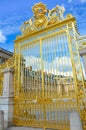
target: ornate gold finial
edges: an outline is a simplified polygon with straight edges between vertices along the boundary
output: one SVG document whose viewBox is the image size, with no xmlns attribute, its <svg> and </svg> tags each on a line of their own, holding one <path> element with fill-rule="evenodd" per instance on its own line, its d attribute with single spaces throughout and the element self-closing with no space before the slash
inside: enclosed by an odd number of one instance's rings
<svg viewBox="0 0 86 130">
<path fill-rule="evenodd" d="M 22 34 L 26 34 L 34 31 L 37 30 L 44 28 L 52 24 L 57 23 L 63 20 L 64 20 L 64 16 L 65 8 L 62 6 L 57 5 L 56 7 L 50 10 L 47 9 L 46 5 L 41 2 L 37 3 L 32 7 L 32 8 L 34 15 L 32 18 L 24 22 L 22 28 L 21 26 L 21 30 Z"/>
<path fill-rule="evenodd" d="M 47 17 L 46 15 L 47 11 L 46 5 L 41 2 L 37 3 L 39 4 L 35 4 L 32 8 L 32 9 L 34 13 L 34 25 L 38 28 L 42 28 L 42 26 L 46 26 L 48 22 Z"/>
<path fill-rule="evenodd" d="M 36 4 L 32 7 L 32 9 L 34 13 L 34 17 L 36 18 L 40 18 L 45 16 L 47 12 L 47 10 L 46 5 L 41 2 L 40 2 Z"/>
</svg>

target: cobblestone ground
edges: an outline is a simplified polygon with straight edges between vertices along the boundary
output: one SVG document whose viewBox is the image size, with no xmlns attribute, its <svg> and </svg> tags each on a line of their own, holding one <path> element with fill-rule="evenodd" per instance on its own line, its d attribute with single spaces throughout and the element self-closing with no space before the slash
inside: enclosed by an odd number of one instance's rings
<svg viewBox="0 0 86 130">
<path fill-rule="evenodd" d="M 41 128 L 30 128 L 30 127 L 11 127 L 5 130 L 45 130 Z M 55 129 L 46 129 L 46 130 L 55 130 Z M 57 130 L 57 129 L 56 129 Z"/>
<path fill-rule="evenodd" d="M 37 128 L 34 128 L 24 127 L 11 127 L 5 130 L 44 130 L 40 128 L 41 129 Z"/>
</svg>

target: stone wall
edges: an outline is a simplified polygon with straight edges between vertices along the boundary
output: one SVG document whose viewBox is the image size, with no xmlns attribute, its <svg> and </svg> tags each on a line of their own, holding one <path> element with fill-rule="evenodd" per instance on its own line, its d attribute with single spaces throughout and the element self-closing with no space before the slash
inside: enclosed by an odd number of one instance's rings
<svg viewBox="0 0 86 130">
<path fill-rule="evenodd" d="M 14 105 L 13 96 L 14 98 L 13 89 L 13 70 L 11 69 L 4 69 L 3 72 L 4 76 L 3 89 L 3 94 L 4 95 L 0 96 L 0 111 L 3 111 L 4 113 L 4 128 L 6 129 L 8 127 L 13 125 L 13 111 Z"/>
</svg>

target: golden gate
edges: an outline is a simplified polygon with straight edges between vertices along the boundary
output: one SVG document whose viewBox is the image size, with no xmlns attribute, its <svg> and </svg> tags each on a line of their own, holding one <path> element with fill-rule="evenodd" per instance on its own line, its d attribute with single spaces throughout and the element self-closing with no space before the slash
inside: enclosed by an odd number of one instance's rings
<svg viewBox="0 0 86 130">
<path fill-rule="evenodd" d="M 85 128 L 86 116 L 83 117 L 84 111 L 86 114 L 85 105 L 86 105 L 84 101 L 85 93 L 85 87 L 82 64 L 80 58 L 78 46 L 78 42 L 77 38 L 79 34 L 78 33 L 76 25 L 76 21 L 74 17 L 70 14 L 66 15 L 66 17 L 63 16 L 65 9 L 62 7 L 57 5 L 56 7 L 51 10 L 47 10 L 46 5 L 40 2 L 40 3 L 34 5 L 32 9 L 33 9 L 34 16 L 29 20 L 25 21 L 21 28 L 21 32 L 22 32 L 21 36 L 17 36 L 15 43 L 15 48 L 14 57 L 15 55 L 14 68 L 15 72 L 14 79 L 14 124 L 18 126 L 27 126 L 45 128 L 63 129 L 64 130 L 70 129 L 70 122 L 69 117 L 71 112 L 78 111 L 82 120 L 84 129 Z"/>
</svg>

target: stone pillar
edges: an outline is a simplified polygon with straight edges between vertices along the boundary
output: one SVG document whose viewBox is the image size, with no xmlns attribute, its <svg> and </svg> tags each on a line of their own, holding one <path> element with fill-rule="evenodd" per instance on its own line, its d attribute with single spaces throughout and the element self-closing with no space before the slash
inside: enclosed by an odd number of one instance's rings
<svg viewBox="0 0 86 130">
<path fill-rule="evenodd" d="M 13 90 L 14 92 L 13 87 L 13 69 L 8 68 L 10 69 L 7 68 L 2 71 L 4 75 L 3 88 L 3 94 L 0 98 L 0 110 L 3 110 L 4 112 L 4 128 L 6 129 L 8 127 L 13 125 L 13 110 L 14 106 L 13 97 L 14 97 Z"/>
<path fill-rule="evenodd" d="M 4 115 L 3 111 L 0 111 L 0 130 L 4 130 Z"/>
<path fill-rule="evenodd" d="M 70 130 L 82 130 L 82 126 L 81 121 L 79 115 L 79 113 L 77 112 L 73 112 L 71 113 L 70 114 Z"/>
</svg>

